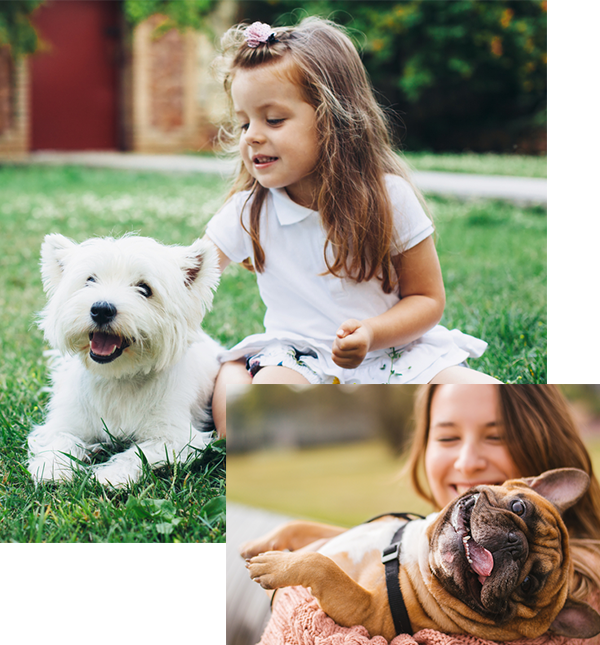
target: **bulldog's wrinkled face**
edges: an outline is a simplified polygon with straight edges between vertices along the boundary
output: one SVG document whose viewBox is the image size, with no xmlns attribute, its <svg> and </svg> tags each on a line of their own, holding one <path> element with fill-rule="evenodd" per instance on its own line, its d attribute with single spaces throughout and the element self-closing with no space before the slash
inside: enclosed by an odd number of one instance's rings
<svg viewBox="0 0 600 645">
<path fill-rule="evenodd" d="M 519 614 L 523 618 L 523 606 L 534 612 L 536 608 L 548 605 L 548 599 L 559 594 L 564 601 L 569 563 L 567 548 L 568 537 L 558 510 L 545 498 L 524 486 L 478 486 L 467 492 L 444 509 L 430 529 L 430 566 L 434 575 L 445 590 L 482 616 L 492 618 L 497 625 L 505 624 Z"/>
</svg>

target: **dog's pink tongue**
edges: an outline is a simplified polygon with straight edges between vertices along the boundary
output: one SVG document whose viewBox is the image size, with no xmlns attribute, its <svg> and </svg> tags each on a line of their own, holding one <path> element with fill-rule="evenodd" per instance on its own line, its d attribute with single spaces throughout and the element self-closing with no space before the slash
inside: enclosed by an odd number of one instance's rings
<svg viewBox="0 0 600 645">
<path fill-rule="evenodd" d="M 102 356 L 108 356 L 112 354 L 116 348 L 121 346 L 121 339 L 119 336 L 100 332 L 94 332 L 91 341 L 91 350 L 96 354 Z"/>
<path fill-rule="evenodd" d="M 474 540 L 469 540 L 469 552 L 471 560 L 471 567 L 479 576 L 488 577 L 493 570 L 494 562 L 492 554 L 486 549 L 480 545 Z"/>
</svg>

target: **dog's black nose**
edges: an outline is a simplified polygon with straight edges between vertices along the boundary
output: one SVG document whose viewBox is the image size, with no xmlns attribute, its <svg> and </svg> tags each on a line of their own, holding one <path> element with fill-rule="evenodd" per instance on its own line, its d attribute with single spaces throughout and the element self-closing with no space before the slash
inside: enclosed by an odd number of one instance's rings
<svg viewBox="0 0 600 645">
<path fill-rule="evenodd" d="M 529 552 L 529 545 L 525 536 L 519 531 L 509 531 L 507 537 L 506 544 L 504 548 L 511 556 L 514 561 L 523 561 L 527 559 Z"/>
<path fill-rule="evenodd" d="M 90 310 L 91 319 L 98 325 L 105 325 L 111 322 L 115 317 L 117 313 L 116 307 L 110 303 L 102 301 L 93 304 Z"/>
</svg>

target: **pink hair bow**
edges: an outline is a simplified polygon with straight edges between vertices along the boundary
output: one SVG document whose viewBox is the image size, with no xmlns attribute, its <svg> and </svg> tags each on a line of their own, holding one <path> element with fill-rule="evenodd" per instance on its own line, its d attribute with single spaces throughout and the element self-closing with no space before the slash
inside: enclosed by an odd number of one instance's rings
<svg viewBox="0 0 600 645">
<path fill-rule="evenodd" d="M 276 42 L 272 28 L 267 24 L 259 22 L 255 22 L 247 27 L 244 33 L 248 47 L 255 48 L 264 43 Z"/>
</svg>

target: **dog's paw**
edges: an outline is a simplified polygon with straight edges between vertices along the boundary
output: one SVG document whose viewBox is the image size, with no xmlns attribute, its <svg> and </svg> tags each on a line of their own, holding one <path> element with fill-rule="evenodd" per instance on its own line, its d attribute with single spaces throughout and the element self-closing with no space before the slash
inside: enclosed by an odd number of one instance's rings
<svg viewBox="0 0 600 645">
<path fill-rule="evenodd" d="M 293 554 L 277 551 L 270 551 L 255 556 L 247 560 L 246 565 L 252 579 L 266 589 L 275 589 L 279 587 L 290 586 L 296 584 L 290 577 L 292 571 L 289 566 L 291 558 L 293 560 Z"/>
<path fill-rule="evenodd" d="M 275 540 L 266 539 L 260 538 L 262 539 L 253 540 L 243 543 L 239 548 L 239 552 L 242 558 L 246 560 L 268 551 L 276 551 L 280 550 L 277 545 Z"/>
<path fill-rule="evenodd" d="M 73 470 L 70 465 L 65 464 L 58 460 L 41 458 L 35 458 L 30 460 L 28 465 L 28 469 L 31 474 L 33 479 L 36 484 L 41 483 L 64 481 L 70 481 L 73 477 Z"/>
<path fill-rule="evenodd" d="M 124 469 L 121 464 L 108 462 L 109 463 L 96 467 L 94 470 L 94 477 L 100 484 L 117 488 L 124 488 L 137 480 L 138 476 L 137 471 L 133 472 L 128 469 Z"/>
</svg>

